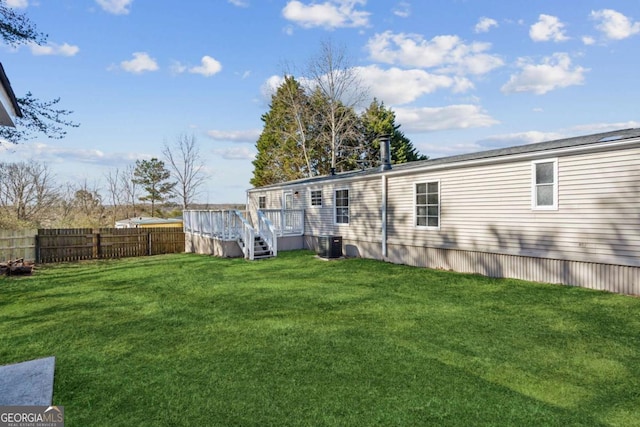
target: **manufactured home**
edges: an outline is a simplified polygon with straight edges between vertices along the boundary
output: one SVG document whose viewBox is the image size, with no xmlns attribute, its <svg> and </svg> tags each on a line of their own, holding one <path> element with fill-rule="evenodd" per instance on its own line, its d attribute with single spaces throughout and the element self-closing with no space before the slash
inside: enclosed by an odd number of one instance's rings
<svg viewBox="0 0 640 427">
<path fill-rule="evenodd" d="M 323 252 L 327 239 L 340 245 L 340 256 L 370 258 L 415 266 L 578 286 L 640 295 L 640 128 L 616 131 L 391 166 L 387 153 L 377 168 L 320 176 L 252 189 L 247 191 L 247 212 L 227 213 L 226 225 L 221 223 L 217 233 L 206 233 L 221 216 L 210 212 L 186 212 L 187 251 L 202 249 L 201 237 L 226 242 L 236 239 L 227 252 L 218 244 L 219 255 L 237 254 L 249 257 L 276 255 L 278 250 L 305 248 Z"/>
</svg>

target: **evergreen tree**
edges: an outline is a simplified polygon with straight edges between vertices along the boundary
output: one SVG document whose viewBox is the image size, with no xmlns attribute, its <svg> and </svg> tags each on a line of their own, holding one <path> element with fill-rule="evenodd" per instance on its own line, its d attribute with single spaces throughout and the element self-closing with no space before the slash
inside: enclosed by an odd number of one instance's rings
<svg viewBox="0 0 640 427">
<path fill-rule="evenodd" d="M 318 175 L 328 175 L 333 170 L 341 172 L 380 165 L 380 135 L 391 135 L 391 160 L 395 164 L 428 159 L 423 155 L 419 154 L 409 139 L 399 130 L 400 126 L 395 124 L 395 113 L 375 98 L 361 115 L 357 114 L 353 107 L 346 106 L 339 101 L 333 101 L 331 120 L 327 119 L 328 105 L 331 101 L 317 88 L 308 95 L 294 77 L 287 77 L 273 96 L 269 111 L 262 116 L 264 128 L 256 144 L 258 154 L 253 162 L 254 172 L 251 184 L 257 187 Z M 336 137 L 332 123 L 345 123 L 339 136 L 340 144 L 331 143 Z"/>
<path fill-rule="evenodd" d="M 390 109 L 385 107 L 383 103 L 374 98 L 370 105 L 361 115 L 362 125 L 364 137 L 367 142 L 363 147 L 361 152 L 360 159 L 363 163 L 365 167 L 372 167 L 380 164 L 380 144 L 379 137 L 383 135 L 390 135 L 391 139 L 390 143 L 391 147 L 391 159 L 392 163 L 396 164 L 428 159 L 426 155 L 419 154 L 409 139 L 399 130 L 400 126 L 395 124 L 395 113 Z"/>
<path fill-rule="evenodd" d="M 311 124 L 312 118 L 312 111 L 309 99 L 300 85 L 293 77 L 287 77 L 272 97 L 270 110 L 261 117 L 265 125 L 256 145 L 258 153 L 253 163 L 254 167 L 254 175 L 250 183 L 255 186 L 262 186 L 315 175 L 315 168 L 311 161 L 314 156 L 314 147 L 310 144 L 315 140 L 309 137 L 313 129 Z"/>
<path fill-rule="evenodd" d="M 155 202 L 162 202 L 167 200 L 173 189 L 176 183 L 167 181 L 171 175 L 170 171 L 165 168 L 164 162 L 153 157 L 151 160 L 137 160 L 134 172 L 134 176 L 133 183 L 141 185 L 148 195 L 139 197 L 139 200 L 151 202 L 151 216 L 154 216 L 155 210 Z"/>
</svg>

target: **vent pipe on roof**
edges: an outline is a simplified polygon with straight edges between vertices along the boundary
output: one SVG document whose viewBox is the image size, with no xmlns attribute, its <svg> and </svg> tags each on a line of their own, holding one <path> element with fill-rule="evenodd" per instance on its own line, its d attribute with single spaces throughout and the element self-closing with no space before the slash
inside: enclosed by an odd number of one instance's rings
<svg viewBox="0 0 640 427">
<path fill-rule="evenodd" d="M 391 152 L 390 145 L 391 135 L 387 134 L 381 135 L 378 138 L 380 142 L 381 164 L 380 171 L 389 170 L 392 168 L 391 163 L 391 155 L 390 150 Z"/>
</svg>

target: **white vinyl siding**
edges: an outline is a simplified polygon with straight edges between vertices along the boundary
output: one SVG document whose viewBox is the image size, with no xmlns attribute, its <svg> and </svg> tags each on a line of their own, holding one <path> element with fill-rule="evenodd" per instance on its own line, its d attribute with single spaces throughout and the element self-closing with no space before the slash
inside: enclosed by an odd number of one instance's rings
<svg viewBox="0 0 640 427">
<path fill-rule="evenodd" d="M 439 185 L 439 181 L 433 181 L 431 182 L 421 182 L 415 184 L 415 220 L 414 225 L 419 228 L 439 228 L 440 224 L 440 208 Z"/>
<path fill-rule="evenodd" d="M 454 165 L 433 171 L 418 168 L 410 173 L 394 173 L 393 169 L 387 176 L 387 218 L 386 235 L 390 253 L 407 263 L 417 262 L 421 252 L 427 248 L 575 261 L 640 266 L 640 229 L 638 225 L 640 206 L 640 146 L 623 149 L 581 154 L 554 155 L 558 165 L 555 181 L 559 209 L 551 215 L 543 210 L 532 209 L 532 159 L 524 159 L 492 164 Z M 370 175 L 358 180 L 331 180 L 321 184 L 314 183 L 313 190 L 322 189 L 324 197 L 322 208 L 305 209 L 305 235 L 314 236 L 337 234 L 354 246 L 381 244 L 381 229 L 382 184 L 380 176 Z M 415 183 L 439 181 L 440 229 L 417 233 L 415 222 Z M 334 191 L 349 189 L 349 226 L 335 225 Z M 279 208 L 282 188 L 250 191 L 250 208 L 256 210 L 259 195 L 267 194 L 267 208 Z M 311 197 L 305 192 L 307 205 Z"/>
<path fill-rule="evenodd" d="M 387 233 L 389 245 L 401 245 L 405 247 L 427 247 L 491 252 L 521 256 L 545 257 L 590 262 L 604 262 L 625 265 L 640 265 L 640 230 L 637 226 L 640 209 L 640 148 L 558 157 L 557 185 L 556 196 L 560 202 L 558 210 L 551 215 L 543 210 L 531 209 L 532 163 L 526 160 L 483 166 L 471 166 L 441 170 L 436 173 L 424 171 L 409 175 L 390 176 L 388 180 L 388 218 Z M 414 224 L 414 191 L 412 183 L 430 181 L 440 179 L 440 201 L 441 217 L 447 218 L 436 233 L 417 233 Z M 412 257 L 410 248 L 406 257 Z"/>
<path fill-rule="evenodd" d="M 349 189 L 339 189 L 334 192 L 335 220 L 335 224 L 349 224 Z"/>
<path fill-rule="evenodd" d="M 547 160 L 540 160 L 532 162 L 532 187 L 531 191 L 532 203 L 532 209 L 539 210 L 558 210 L 558 164 L 557 159 L 549 159 Z"/>
<path fill-rule="evenodd" d="M 380 215 L 381 197 L 380 177 L 370 179 L 364 179 L 348 183 L 348 187 L 344 182 L 329 182 L 322 187 L 323 195 L 323 206 L 305 210 L 305 234 L 310 236 L 339 235 L 345 239 L 356 239 L 363 241 L 380 243 L 381 229 L 381 219 Z M 349 220 L 348 227 L 335 221 L 335 190 L 348 189 L 349 201 Z"/>
</svg>

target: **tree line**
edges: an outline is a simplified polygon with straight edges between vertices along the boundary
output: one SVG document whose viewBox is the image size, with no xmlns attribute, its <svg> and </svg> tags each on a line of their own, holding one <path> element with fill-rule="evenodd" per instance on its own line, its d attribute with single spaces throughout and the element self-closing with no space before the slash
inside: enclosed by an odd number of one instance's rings
<svg viewBox="0 0 640 427">
<path fill-rule="evenodd" d="M 137 160 L 123 168 L 110 169 L 104 176 L 104 186 L 89 183 L 86 179 L 78 183 L 59 184 L 47 164 L 35 160 L 18 162 L 0 162 L 0 228 L 57 228 L 112 227 L 117 220 L 139 216 L 178 216 L 194 202 L 207 178 L 204 171 L 196 138 L 192 136 L 182 135 L 171 145 L 164 143 L 163 159 L 154 158 Z"/>
<path fill-rule="evenodd" d="M 283 81 L 272 96 L 268 112 L 262 115 L 263 130 L 256 144 L 257 152 L 251 184 L 257 187 L 302 178 L 376 166 L 380 163 L 380 137 L 388 134 L 391 138 L 391 163 L 401 163 L 419 160 L 427 160 L 427 156 L 420 154 L 395 122 L 395 113 L 382 102 L 374 98 L 365 110 L 358 114 L 357 110 L 367 98 L 368 90 L 363 86 L 355 68 L 351 66 L 344 49 L 337 48 L 330 42 L 323 42 L 319 54 L 311 61 L 306 74 L 298 79 L 286 72 Z"/>
</svg>

